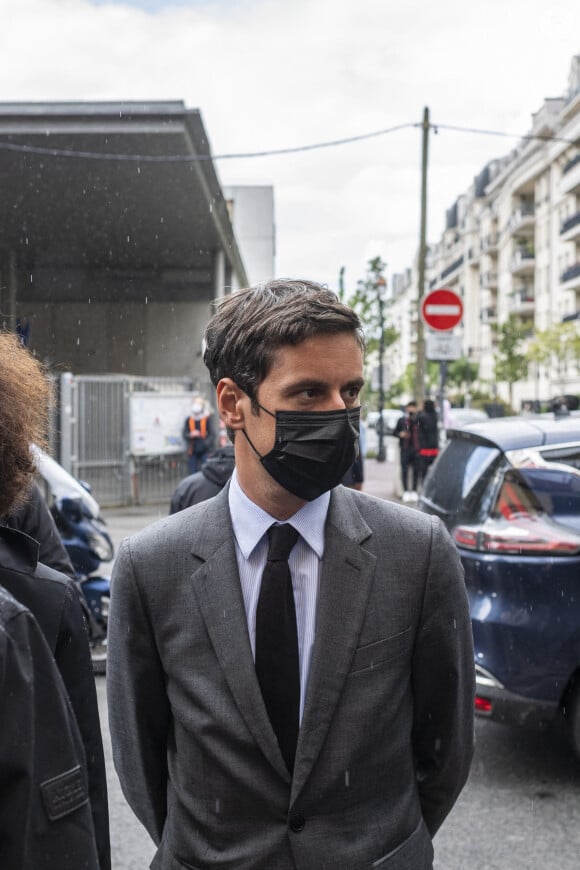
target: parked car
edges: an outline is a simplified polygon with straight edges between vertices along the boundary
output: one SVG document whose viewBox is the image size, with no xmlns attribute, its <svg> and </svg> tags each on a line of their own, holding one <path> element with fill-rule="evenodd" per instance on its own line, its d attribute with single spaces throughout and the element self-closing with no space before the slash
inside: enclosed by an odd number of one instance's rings
<svg viewBox="0 0 580 870">
<path fill-rule="evenodd" d="M 484 421 L 489 419 L 489 415 L 482 409 L 468 408 L 456 408 L 452 407 L 449 411 L 448 419 L 449 423 L 448 428 L 462 428 L 467 425 Z"/>
<path fill-rule="evenodd" d="M 475 644 L 476 714 L 512 724 L 544 727 L 564 714 L 574 751 L 580 757 L 580 417 L 552 419 L 515 417 L 491 420 L 447 432 L 450 439 L 432 467 L 419 500 L 419 508 L 440 517 L 454 536 L 464 568 Z"/>
<path fill-rule="evenodd" d="M 403 414 L 402 410 L 395 408 L 388 408 L 382 410 L 382 417 L 384 430 L 384 434 L 388 435 L 392 435 L 396 424 L 398 420 Z M 380 415 L 378 411 L 370 411 L 367 415 L 366 420 L 367 426 L 376 430 Z"/>
</svg>

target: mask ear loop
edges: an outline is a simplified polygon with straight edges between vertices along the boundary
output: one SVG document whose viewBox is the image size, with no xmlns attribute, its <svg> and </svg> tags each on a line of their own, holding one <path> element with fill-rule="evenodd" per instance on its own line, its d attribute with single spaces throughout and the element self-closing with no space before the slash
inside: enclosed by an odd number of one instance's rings
<svg viewBox="0 0 580 870">
<path fill-rule="evenodd" d="M 240 430 L 256 454 L 261 460 L 263 457 L 257 450 L 249 437 L 246 432 L 244 428 Z M 271 412 L 259 403 L 257 403 L 258 407 L 263 411 L 269 415 L 276 418 L 276 414 Z"/>
<path fill-rule="evenodd" d="M 240 430 L 253 450 L 260 460 L 263 458 L 259 453 L 244 429 Z"/>
</svg>

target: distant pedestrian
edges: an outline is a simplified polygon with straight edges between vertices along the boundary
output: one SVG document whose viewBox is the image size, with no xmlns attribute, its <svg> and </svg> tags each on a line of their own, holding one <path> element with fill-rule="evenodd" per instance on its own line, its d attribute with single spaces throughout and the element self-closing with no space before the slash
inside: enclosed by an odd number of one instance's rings
<svg viewBox="0 0 580 870">
<path fill-rule="evenodd" d="M 421 486 L 426 476 L 428 469 L 437 457 L 439 450 L 439 435 L 438 420 L 434 403 L 431 399 L 426 399 L 423 405 L 423 410 L 417 415 L 417 421 L 419 448 L 419 479 Z"/>
<path fill-rule="evenodd" d="M 399 439 L 401 475 L 403 494 L 403 501 L 412 501 L 418 499 L 419 463 L 419 436 L 417 422 L 417 403 L 412 400 L 407 403 L 404 413 L 395 425 L 394 435 Z M 411 485 L 409 485 L 409 477 L 411 477 Z"/>
<path fill-rule="evenodd" d="M 204 463 L 213 445 L 213 429 L 211 417 L 211 408 L 203 397 L 197 395 L 192 402 L 191 411 L 185 421 L 183 429 L 183 436 L 187 446 L 188 464 L 188 470 L 191 475 L 200 470 Z"/>
<path fill-rule="evenodd" d="M 219 449 L 209 456 L 201 470 L 183 479 L 176 488 L 171 498 L 170 507 L 170 514 L 176 513 L 218 494 L 230 478 L 235 466 L 235 459 L 234 448 L 231 444 Z"/>
</svg>

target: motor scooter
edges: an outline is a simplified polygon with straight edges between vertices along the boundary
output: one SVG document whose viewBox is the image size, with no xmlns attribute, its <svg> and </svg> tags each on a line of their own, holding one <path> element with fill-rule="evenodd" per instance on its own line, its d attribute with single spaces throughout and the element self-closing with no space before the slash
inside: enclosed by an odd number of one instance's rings
<svg viewBox="0 0 580 870">
<path fill-rule="evenodd" d="M 54 500 L 51 511 L 65 548 L 70 558 L 90 611 L 91 654 L 95 673 L 103 673 L 106 668 L 106 652 L 108 612 L 110 595 L 110 579 L 100 574 L 101 563 L 113 560 L 114 549 L 104 521 L 98 516 L 92 516 L 82 498 L 65 497 Z"/>
<path fill-rule="evenodd" d="M 65 548 L 71 561 L 89 608 L 89 630 L 94 673 L 104 673 L 106 669 L 108 607 L 110 596 L 110 578 L 101 574 L 101 565 L 114 559 L 114 547 L 98 504 L 90 492 L 90 487 L 73 477 L 58 462 L 34 445 L 33 449 L 41 477 L 45 483 L 45 496 Z"/>
</svg>

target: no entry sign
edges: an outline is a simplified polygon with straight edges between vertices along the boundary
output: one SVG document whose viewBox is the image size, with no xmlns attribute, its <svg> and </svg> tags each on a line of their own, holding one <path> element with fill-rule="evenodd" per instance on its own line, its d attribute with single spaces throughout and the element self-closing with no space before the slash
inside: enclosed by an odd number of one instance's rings
<svg viewBox="0 0 580 870">
<path fill-rule="evenodd" d="M 425 296 L 421 305 L 421 315 L 425 323 L 431 328 L 438 331 L 444 331 L 452 329 L 460 323 L 463 315 L 463 305 L 461 297 L 452 290 L 445 288 L 441 288 L 432 291 Z"/>
</svg>

